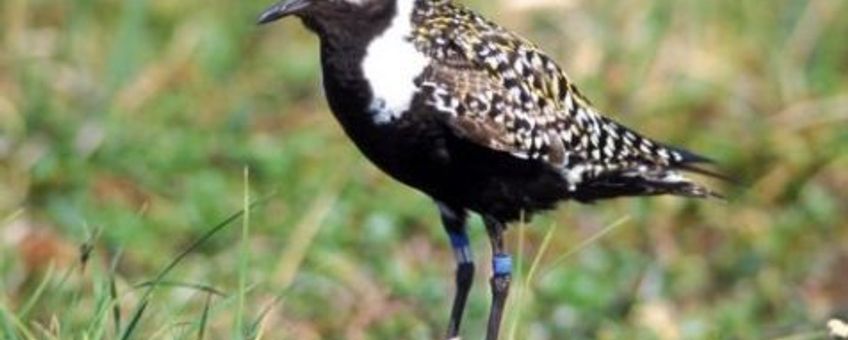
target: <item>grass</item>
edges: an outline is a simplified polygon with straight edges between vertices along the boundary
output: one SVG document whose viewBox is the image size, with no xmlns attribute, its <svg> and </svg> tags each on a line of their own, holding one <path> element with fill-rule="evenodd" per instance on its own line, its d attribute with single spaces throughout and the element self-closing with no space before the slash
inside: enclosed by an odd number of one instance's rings
<svg viewBox="0 0 848 340">
<path fill-rule="evenodd" d="M 238 299 L 238 308 L 235 315 L 236 319 L 234 333 L 234 338 L 239 338 L 243 336 L 244 332 L 245 299 L 247 280 L 247 274 L 249 263 L 249 258 L 250 212 L 250 184 L 249 177 L 250 175 L 249 168 L 244 168 L 244 194 L 243 207 L 244 215 L 242 219 L 241 246 L 239 268 Z"/>
<path fill-rule="evenodd" d="M 431 339 L 442 334 L 452 293 L 452 256 L 430 200 L 385 177 L 360 156 L 329 115 L 320 90 L 316 41 L 295 20 L 257 29 L 252 20 L 268 2 L 241 2 L 84 0 L 71 2 L 11 0 L 0 2 L 0 338 L 9 339 L 219 338 L 314 339 Z M 509 243 L 523 274 L 516 279 L 503 332 L 515 338 L 805 338 L 825 335 L 828 319 L 848 312 L 848 172 L 848 46 L 843 42 L 848 33 L 848 4 L 837 1 L 782 0 L 765 3 L 727 0 L 559 1 L 500 0 L 466 2 L 545 47 L 597 105 L 621 121 L 659 139 L 694 149 L 715 159 L 746 184 L 739 187 L 716 186 L 730 198 L 726 203 L 665 198 L 614 201 L 588 206 L 570 204 L 509 232 Z M 489 302 L 486 236 L 479 221 L 473 221 L 471 233 L 479 267 L 462 331 L 468 340 L 482 337 Z"/>
</svg>

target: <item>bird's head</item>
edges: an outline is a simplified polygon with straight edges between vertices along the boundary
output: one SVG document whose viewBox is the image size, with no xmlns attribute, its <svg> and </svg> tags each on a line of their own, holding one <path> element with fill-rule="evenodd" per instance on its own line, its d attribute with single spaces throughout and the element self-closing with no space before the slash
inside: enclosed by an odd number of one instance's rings
<svg viewBox="0 0 848 340">
<path fill-rule="evenodd" d="M 289 16 L 300 17 L 309 28 L 320 31 L 327 23 L 336 26 L 352 26 L 366 25 L 387 17 L 391 17 L 398 1 L 416 1 L 414 0 L 282 0 L 268 8 L 258 17 L 258 24 L 266 24 Z M 346 27 L 351 29 L 356 27 Z"/>
</svg>

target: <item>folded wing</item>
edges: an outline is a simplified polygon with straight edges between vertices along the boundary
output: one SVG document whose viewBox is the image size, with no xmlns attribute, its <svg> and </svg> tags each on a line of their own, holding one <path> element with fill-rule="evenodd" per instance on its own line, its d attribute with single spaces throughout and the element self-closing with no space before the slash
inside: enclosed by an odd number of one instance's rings
<svg viewBox="0 0 848 340">
<path fill-rule="evenodd" d="M 560 170 L 577 198 L 581 188 L 597 192 L 585 196 L 586 200 L 627 195 L 672 193 L 693 196 L 709 196 L 711 192 L 680 175 L 677 171 L 696 169 L 691 164 L 708 161 L 703 157 L 650 140 L 608 118 L 601 115 L 577 89 L 557 64 L 531 43 L 461 8 L 453 8 L 462 15 L 472 16 L 471 20 L 461 20 L 423 25 L 428 31 L 417 32 L 412 42 L 434 59 L 417 82 L 426 103 L 446 117 L 447 124 L 461 137 L 498 151 L 507 152 L 519 158 L 544 161 Z M 433 16 L 433 21 L 442 18 L 458 16 Z"/>
</svg>

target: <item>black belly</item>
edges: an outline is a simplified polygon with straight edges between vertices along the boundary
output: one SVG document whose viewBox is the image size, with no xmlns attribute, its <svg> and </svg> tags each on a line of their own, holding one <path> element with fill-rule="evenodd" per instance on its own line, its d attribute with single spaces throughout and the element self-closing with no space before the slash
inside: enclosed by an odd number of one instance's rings
<svg viewBox="0 0 848 340">
<path fill-rule="evenodd" d="M 368 159 L 390 176 L 442 202 L 490 216 L 505 222 L 511 222 L 523 217 L 529 219 L 534 212 L 553 208 L 557 202 L 568 197 L 567 186 L 562 176 L 549 165 L 539 161 L 519 159 L 509 154 L 489 149 L 456 136 L 438 113 L 418 105 L 395 121 L 381 125 L 376 125 L 367 109 L 372 101 L 371 90 L 358 68 L 361 57 L 347 57 L 332 53 L 322 43 L 322 56 L 325 92 L 331 109 L 347 134 Z"/>
<path fill-rule="evenodd" d="M 457 207 L 461 207 L 508 222 L 517 220 L 523 216 L 528 220 L 536 211 L 550 209 L 567 196 L 567 186 L 561 175 L 549 165 L 539 161 L 519 159 L 507 153 L 492 150 L 460 138 L 440 120 L 439 114 L 409 112 L 398 120 L 384 125 L 375 125 L 367 121 L 361 121 L 357 124 L 349 121 L 341 121 L 344 129 L 364 155 L 383 171 L 397 180 L 421 191 L 435 199 Z"/>
</svg>

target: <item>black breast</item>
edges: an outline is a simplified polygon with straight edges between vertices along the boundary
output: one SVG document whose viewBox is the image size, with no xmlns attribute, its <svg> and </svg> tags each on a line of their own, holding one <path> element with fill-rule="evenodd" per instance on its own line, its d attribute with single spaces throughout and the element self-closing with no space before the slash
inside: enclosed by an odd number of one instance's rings
<svg viewBox="0 0 848 340">
<path fill-rule="evenodd" d="M 522 216 L 529 217 L 536 211 L 551 208 L 564 197 L 567 187 L 559 173 L 544 162 L 519 159 L 509 154 L 485 148 L 456 136 L 446 124 L 444 116 L 419 100 L 414 100 L 409 111 L 399 119 L 387 124 L 374 124 L 373 115 L 368 110 L 374 96 L 361 68 L 366 49 L 371 39 L 387 27 L 388 23 L 377 23 L 367 29 L 372 33 L 351 35 L 348 30 L 336 32 L 329 36 L 321 31 L 321 23 L 307 23 L 321 35 L 321 51 L 324 88 L 330 108 L 346 133 L 367 158 L 392 177 L 441 201 L 495 217 L 507 222 L 515 220 Z"/>
<path fill-rule="evenodd" d="M 414 101 L 409 112 L 404 113 L 400 119 L 387 124 L 378 125 L 373 122 L 371 113 L 367 111 L 371 98 L 370 90 L 365 79 L 338 79 L 338 73 L 329 72 L 330 68 L 325 68 L 325 85 L 327 98 L 333 112 L 347 134 L 366 157 L 387 174 L 400 181 L 423 192 L 437 200 L 496 217 L 504 221 L 513 221 L 522 216 L 529 218 L 535 211 L 553 208 L 557 201 L 563 199 L 567 188 L 560 174 L 546 163 L 533 160 L 519 159 L 509 154 L 486 148 L 457 136 L 445 121 L 444 113 L 439 113 L 419 101 Z"/>
</svg>

